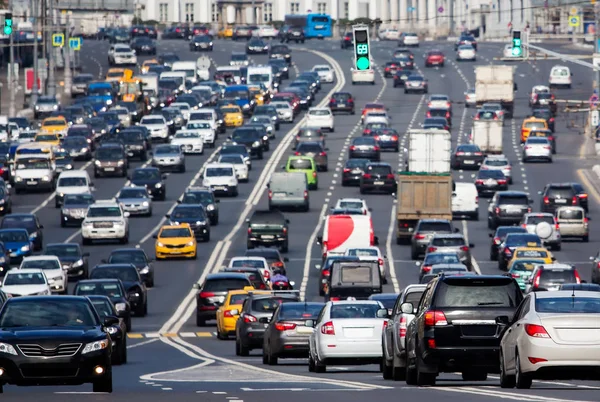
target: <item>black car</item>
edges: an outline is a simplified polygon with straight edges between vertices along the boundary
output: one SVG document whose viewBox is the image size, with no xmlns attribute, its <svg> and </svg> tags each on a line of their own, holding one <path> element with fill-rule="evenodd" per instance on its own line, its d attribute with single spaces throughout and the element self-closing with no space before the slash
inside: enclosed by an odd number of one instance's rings
<svg viewBox="0 0 600 402">
<path fill-rule="evenodd" d="M 84 220 L 88 207 L 96 201 L 93 195 L 88 193 L 83 194 L 65 194 L 62 204 L 60 219 L 60 223 L 61 227 L 74 226 L 80 227 L 82 221 Z"/>
<path fill-rule="evenodd" d="M 125 319 L 127 316 L 125 311 L 117 311 L 115 306 L 111 300 L 106 296 L 98 295 L 91 295 L 87 297 L 92 303 L 96 311 L 101 318 L 114 317 L 118 317 L 120 321 L 116 324 L 106 328 L 107 332 L 113 342 L 112 348 L 111 363 L 115 365 L 125 364 L 127 361 L 127 347 L 126 343 L 127 337 L 127 327 Z"/>
<path fill-rule="evenodd" d="M 146 187 L 150 193 L 153 199 L 163 201 L 166 199 L 166 175 L 161 173 L 159 169 L 154 167 L 147 167 L 145 168 L 136 168 L 131 175 L 129 179 L 133 185 L 138 186 Z"/>
<path fill-rule="evenodd" d="M 64 271 L 66 271 L 69 277 L 76 277 L 82 279 L 87 279 L 89 273 L 88 262 L 89 252 L 83 252 L 80 245 L 77 243 L 52 243 L 47 244 L 43 254 L 45 255 L 49 255 L 58 257 Z"/>
<path fill-rule="evenodd" d="M 305 33 L 303 28 L 301 27 L 291 27 L 285 32 L 285 36 L 281 40 L 288 43 L 293 41 L 296 43 L 304 43 L 305 41 Z"/>
<path fill-rule="evenodd" d="M 476 170 L 480 168 L 485 158 L 479 146 L 472 144 L 462 144 L 458 145 L 453 155 L 453 160 L 452 165 L 454 169 L 472 169 Z"/>
<path fill-rule="evenodd" d="M 359 185 L 362 177 L 366 169 L 366 167 L 370 162 L 366 159 L 359 158 L 355 159 L 350 159 L 346 161 L 343 169 L 342 176 L 342 186 Z"/>
<path fill-rule="evenodd" d="M 129 159 L 136 158 L 142 161 L 147 161 L 147 150 L 146 141 L 142 132 L 132 129 L 126 129 L 119 132 L 118 135 L 122 141 L 125 146 L 126 153 Z"/>
<path fill-rule="evenodd" d="M 577 195 L 577 192 L 572 183 L 550 183 L 545 186 L 543 190 L 539 194 L 541 195 L 540 210 L 542 212 L 547 212 L 554 213 L 557 208 L 564 206 L 580 206 L 580 199 Z"/>
<path fill-rule="evenodd" d="M 247 249 L 252 249 L 258 246 L 275 246 L 280 248 L 281 252 L 288 252 L 289 220 L 280 212 L 275 210 L 273 211 L 255 211 L 250 219 L 247 220 L 248 225 L 247 236 Z"/>
<path fill-rule="evenodd" d="M 98 295 L 108 297 L 115 306 L 115 308 L 119 313 L 119 317 L 123 317 L 125 321 L 127 332 L 131 331 L 131 306 L 127 298 L 127 293 L 125 287 L 120 279 L 98 279 L 88 280 L 82 280 L 77 283 L 73 291 L 73 295 L 86 296 Z"/>
<path fill-rule="evenodd" d="M 588 193 L 580 183 L 573 182 L 575 183 L 570 183 L 573 187 L 576 193 L 576 195 L 579 200 L 579 207 L 580 205 L 584 209 L 587 214 L 588 210 Z"/>
<path fill-rule="evenodd" d="M 555 121 L 554 114 L 550 108 L 546 107 L 534 107 L 531 113 L 531 117 L 533 117 L 546 120 L 549 129 L 553 132 L 555 131 Z"/>
<path fill-rule="evenodd" d="M 345 49 L 353 47 L 354 42 L 353 39 L 353 32 L 346 32 L 342 37 L 340 43 L 340 47 L 341 49 Z"/>
<path fill-rule="evenodd" d="M 98 265 L 90 272 L 90 280 L 95 279 L 119 279 L 122 283 L 126 291 L 127 297 L 132 309 L 137 316 L 147 316 L 147 289 L 135 265 L 128 263 L 125 264 L 104 264 Z"/>
<path fill-rule="evenodd" d="M 351 144 L 349 148 L 349 158 L 362 158 L 374 161 L 380 161 L 381 157 L 381 151 L 378 142 L 372 137 L 367 136 L 363 136 L 354 139 Z"/>
<path fill-rule="evenodd" d="M 92 148 L 91 143 L 87 142 L 85 137 L 79 136 L 68 136 L 62 140 L 61 144 L 61 148 L 70 154 L 73 159 L 78 160 L 88 160 L 92 159 Z"/>
<path fill-rule="evenodd" d="M 9 250 L 1 240 L 0 242 L 0 277 L 4 277 L 5 276 L 7 271 L 11 268 L 11 261 L 10 252 Z"/>
<path fill-rule="evenodd" d="M 131 43 L 131 48 L 136 51 L 136 55 L 156 55 L 156 45 L 150 38 L 146 37 L 136 37 Z"/>
<path fill-rule="evenodd" d="M 477 276 L 473 275 L 451 276 L 442 274 L 431 281 L 417 306 L 405 302 L 401 307 L 402 311 L 408 314 L 417 313 L 406 331 L 406 351 L 407 355 L 406 382 L 410 385 L 435 385 L 437 374 L 445 372 L 461 372 L 464 381 L 485 381 L 489 373 L 495 373 L 499 371 L 498 359 L 501 339 L 499 335 L 504 329 L 503 325 L 496 322 L 496 317 L 508 316 L 511 320 L 523 298 L 519 285 L 513 278 L 505 276 Z M 450 301 L 461 299 L 459 304 Z M 477 321 L 477 325 L 472 324 Z"/>
<path fill-rule="evenodd" d="M 494 230 L 499 226 L 507 224 L 519 224 L 524 214 L 532 211 L 530 205 L 532 202 L 527 193 L 518 191 L 500 191 L 495 193 L 490 203 L 490 208 L 488 214 L 488 228 Z"/>
<path fill-rule="evenodd" d="M 246 46 L 246 54 L 268 54 L 269 52 L 269 47 L 267 43 L 262 39 L 257 37 L 252 37 L 248 42 Z"/>
<path fill-rule="evenodd" d="M 285 60 L 288 64 L 291 64 L 292 59 L 291 52 L 290 48 L 286 45 L 273 45 L 269 51 L 269 58 L 272 59 L 281 59 Z"/>
<path fill-rule="evenodd" d="M 501 170 L 480 170 L 477 175 L 475 179 L 475 185 L 479 195 L 481 196 L 488 195 L 492 195 L 498 191 L 503 191 L 508 190 L 508 181 L 504 174 Z"/>
<path fill-rule="evenodd" d="M 541 107 L 548 108 L 551 112 L 554 117 L 556 115 L 558 106 L 556 100 L 555 95 L 551 93 L 536 93 L 530 103 L 532 108 L 537 107 Z"/>
<path fill-rule="evenodd" d="M 189 50 L 193 52 L 194 51 L 213 51 L 213 40 L 211 36 L 204 35 L 200 35 L 194 37 L 189 43 Z"/>
<path fill-rule="evenodd" d="M 542 242 L 538 235 L 529 233 L 508 233 L 504 240 L 498 248 L 498 269 L 502 270 L 506 270 L 516 248 L 521 247 L 542 247 Z"/>
<path fill-rule="evenodd" d="M 447 122 L 450 127 L 452 126 L 452 115 L 450 110 L 446 108 L 429 108 L 426 113 L 426 118 L 430 118 L 439 117 L 445 118 Z"/>
<path fill-rule="evenodd" d="M 411 70 L 407 68 L 402 67 L 397 69 L 396 70 L 393 76 L 393 87 L 395 88 L 401 86 L 399 87 L 404 87 L 404 84 L 407 79 L 412 75 L 412 71 Z"/>
<path fill-rule="evenodd" d="M 148 257 L 142 248 L 123 248 L 119 249 L 113 250 L 107 259 L 103 259 L 102 262 L 106 264 L 133 264 L 138 271 L 142 280 L 147 287 L 154 287 L 154 268 L 152 263 L 154 259 Z"/>
<path fill-rule="evenodd" d="M 12 213 L 12 199 L 9 190 L 4 187 L 0 187 L 0 213 L 1 215 L 10 214 Z"/>
<path fill-rule="evenodd" d="M 396 192 L 397 185 L 392 167 L 387 163 L 368 163 L 365 167 L 364 173 L 361 177 L 359 185 L 361 194 L 365 194 L 368 192 L 372 192 L 377 191 L 386 192 L 391 194 Z"/>
<path fill-rule="evenodd" d="M 386 62 L 384 68 L 384 77 L 387 78 L 393 77 L 393 76 L 400 67 L 399 63 L 395 61 L 389 61 L 391 62 Z"/>
<path fill-rule="evenodd" d="M 354 115 L 355 113 L 355 102 L 353 97 L 351 93 L 345 92 L 335 92 L 331 97 L 329 103 L 329 107 L 332 113 L 341 112 L 345 112 Z"/>
<path fill-rule="evenodd" d="M 219 152 L 219 155 L 230 155 L 232 154 L 237 155 L 241 155 L 245 160 L 248 167 L 248 170 L 252 170 L 252 165 L 250 155 L 247 148 L 243 145 L 238 145 L 224 144 Z"/>
<path fill-rule="evenodd" d="M 0 327 L 4 329 L 0 334 L 0 341 L 8 352 L 3 353 L 0 362 L 3 369 L 1 393 L 5 384 L 24 386 L 33 385 L 79 385 L 92 382 L 94 392 L 112 393 L 112 369 L 111 365 L 112 341 L 107 329 L 119 323 L 118 318 L 113 316 L 101 318 L 88 298 L 75 296 L 36 296 L 13 298 L 7 300 L 0 314 Z M 38 313 L 31 314 L 32 310 Z"/>
<path fill-rule="evenodd" d="M 285 60 L 285 59 L 272 58 L 268 61 L 268 65 L 276 66 L 279 71 L 281 79 L 289 79 L 289 65 Z"/>
<path fill-rule="evenodd" d="M 196 283 L 193 288 L 198 290 L 196 298 L 196 326 L 204 326 L 208 320 L 212 320 L 216 319 L 216 312 L 222 305 L 225 298 L 230 290 L 237 290 L 242 289 L 247 286 L 253 286 L 247 274 L 241 273 L 218 273 L 207 275 L 205 280 L 202 286 Z"/>
<path fill-rule="evenodd" d="M 506 238 L 508 234 L 515 233 L 528 233 L 526 229 L 522 227 L 518 226 L 499 226 L 494 233 L 490 233 L 489 236 L 492 240 L 490 246 L 490 260 L 495 261 L 498 259 L 499 248 Z"/>
<path fill-rule="evenodd" d="M 196 239 L 203 242 L 207 242 L 210 241 L 210 222 L 204 206 L 200 204 L 182 204 L 175 207 L 171 213 L 166 215 L 166 217 L 172 225 L 178 225 L 182 223 L 188 223 L 193 232 Z"/>
<path fill-rule="evenodd" d="M 94 177 L 97 178 L 103 176 L 120 176 L 124 177 L 127 175 L 128 163 L 125 147 L 121 144 L 117 143 L 106 143 L 106 144 L 98 146 L 95 152 L 94 159 Z"/>
<path fill-rule="evenodd" d="M 235 145 L 244 145 L 250 151 L 250 155 L 255 157 L 258 159 L 263 159 L 263 150 L 262 137 L 259 131 L 252 128 L 241 127 L 235 129 L 230 138 L 234 146 Z"/>
<path fill-rule="evenodd" d="M 213 192 L 208 188 L 195 188 L 194 187 L 186 189 L 182 199 L 177 202 L 183 205 L 201 205 L 203 206 L 208 217 L 211 225 L 217 225 L 219 221 L 219 206 L 220 200 L 216 199 Z"/>
<path fill-rule="evenodd" d="M 392 128 L 387 127 L 385 128 L 376 128 L 372 130 L 369 134 L 371 136 L 377 141 L 379 145 L 381 150 L 390 149 L 395 152 L 399 152 L 399 140 L 400 134 L 396 130 Z"/>
<path fill-rule="evenodd" d="M 33 246 L 33 251 L 38 251 L 42 250 L 43 244 L 43 230 L 44 226 L 40 223 L 38 218 L 35 214 L 23 213 L 16 213 L 14 214 L 9 214 L 4 217 L 0 225 L 0 229 L 9 229 L 15 228 L 26 229 L 29 235 L 29 239 Z"/>
</svg>

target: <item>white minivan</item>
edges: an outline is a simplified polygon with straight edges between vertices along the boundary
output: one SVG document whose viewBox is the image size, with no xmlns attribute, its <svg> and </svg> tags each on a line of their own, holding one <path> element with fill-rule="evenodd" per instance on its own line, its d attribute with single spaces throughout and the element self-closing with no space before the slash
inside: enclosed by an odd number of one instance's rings
<svg viewBox="0 0 600 402">
<path fill-rule="evenodd" d="M 454 217 L 462 217 L 467 216 L 474 220 L 479 220 L 479 206 L 478 201 L 479 199 L 476 187 L 474 183 L 462 182 L 454 182 L 455 188 L 452 197 L 452 212 Z"/>
<path fill-rule="evenodd" d="M 56 208 L 60 208 L 62 205 L 66 194 L 83 194 L 90 193 L 93 189 L 93 184 L 87 171 L 83 170 L 71 170 L 69 171 L 63 171 L 58 177 L 56 185 L 55 204 Z"/>
<path fill-rule="evenodd" d="M 185 72 L 186 76 L 186 79 L 190 81 L 195 84 L 198 82 L 197 69 L 196 63 L 192 61 L 178 61 L 173 63 L 171 71 L 174 72 Z"/>
<path fill-rule="evenodd" d="M 556 87 L 562 87 L 571 88 L 572 82 L 572 74 L 569 67 L 560 65 L 557 65 L 552 67 L 549 77 L 549 88 Z"/>
</svg>

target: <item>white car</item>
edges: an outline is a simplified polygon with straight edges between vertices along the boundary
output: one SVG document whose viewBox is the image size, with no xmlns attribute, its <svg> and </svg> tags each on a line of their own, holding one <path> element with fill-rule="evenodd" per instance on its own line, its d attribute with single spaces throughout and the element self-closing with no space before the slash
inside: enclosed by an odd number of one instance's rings
<svg viewBox="0 0 600 402">
<path fill-rule="evenodd" d="M 474 88 L 470 88 L 464 93 L 465 97 L 465 107 L 472 107 L 476 106 L 476 92 Z"/>
<path fill-rule="evenodd" d="M 206 165 L 206 167 L 203 173 L 203 177 L 202 186 L 209 188 L 216 194 L 222 194 L 237 197 L 238 193 L 238 180 L 235 171 L 235 167 L 233 164 L 217 163 L 211 163 Z"/>
<path fill-rule="evenodd" d="M 267 260 L 263 257 L 258 257 L 244 256 L 242 257 L 233 257 L 230 261 L 228 268 L 243 268 L 248 267 L 255 268 L 259 268 L 263 277 L 266 281 L 270 281 L 270 279 L 273 275 L 271 268 Z"/>
<path fill-rule="evenodd" d="M 550 93 L 550 89 L 548 86 L 542 85 L 537 85 L 532 88 L 529 101 L 530 106 L 533 105 L 536 99 L 538 94 L 543 94 Z"/>
<path fill-rule="evenodd" d="M 169 107 L 173 107 L 179 109 L 185 121 L 188 121 L 190 117 L 191 109 L 190 105 L 184 102 L 174 102 L 169 105 Z"/>
<path fill-rule="evenodd" d="M 7 271 L 0 289 L 9 297 L 11 297 L 45 295 L 51 295 L 51 289 L 43 270 L 39 269 L 14 269 Z"/>
<path fill-rule="evenodd" d="M 452 108 L 452 102 L 449 96 L 448 95 L 438 94 L 432 94 L 434 95 L 430 95 L 428 101 L 427 106 L 428 108 L 441 109 L 448 109 L 448 110 Z"/>
<path fill-rule="evenodd" d="M 345 255 L 349 256 L 358 257 L 362 261 L 377 262 L 379 267 L 380 274 L 383 282 L 385 285 L 387 282 L 387 256 L 382 255 L 382 254 L 378 247 L 372 246 L 367 247 L 353 247 L 347 249 Z"/>
<path fill-rule="evenodd" d="M 338 200 L 334 208 L 332 209 L 361 209 L 364 215 L 370 215 L 371 208 L 369 208 L 365 200 L 358 198 L 343 198 Z"/>
<path fill-rule="evenodd" d="M 512 52 L 513 48 L 512 44 L 506 44 L 503 50 L 503 58 L 507 59 L 516 58 L 521 57 L 519 56 L 514 56 Z"/>
<path fill-rule="evenodd" d="M 404 46 L 409 47 L 418 47 L 419 45 L 419 38 L 417 34 L 415 33 L 403 33 L 400 38 L 400 40 Z"/>
<path fill-rule="evenodd" d="M 38 269 L 43 270 L 52 292 L 63 294 L 67 294 L 68 288 L 68 278 L 67 271 L 63 269 L 58 256 L 43 255 L 41 256 L 34 256 L 24 257 L 18 269 Z"/>
<path fill-rule="evenodd" d="M 167 122 L 162 115 L 148 115 L 141 118 L 140 125 L 145 126 L 149 131 L 151 140 L 161 140 L 164 142 L 168 142 L 169 132 Z"/>
<path fill-rule="evenodd" d="M 378 301 L 366 301 L 330 301 L 325 304 L 315 325 L 315 329 L 309 339 L 309 355 L 308 368 L 309 372 L 325 373 L 327 365 L 356 364 L 380 364 L 382 357 L 381 339 L 384 326 L 387 322 L 388 310 Z"/>
<path fill-rule="evenodd" d="M 524 162 L 528 162 L 532 160 L 542 160 L 552 164 L 553 159 L 552 156 L 552 149 L 551 142 L 547 138 L 543 137 L 529 137 L 523 145 L 522 160 Z"/>
<path fill-rule="evenodd" d="M 572 74 L 569 67 L 557 65 L 557 66 L 552 67 L 549 77 L 549 87 L 562 87 L 571 88 L 572 80 Z"/>
<path fill-rule="evenodd" d="M 118 116 L 120 123 L 125 127 L 130 127 L 132 123 L 132 117 L 128 109 L 124 107 L 120 106 L 116 106 L 116 107 L 110 109 L 111 112 L 115 112 Z"/>
<path fill-rule="evenodd" d="M 171 139 L 171 145 L 176 145 L 180 146 L 182 151 L 186 154 L 192 153 L 203 154 L 204 140 L 202 134 L 196 130 L 189 130 L 186 129 L 177 131 L 175 135 Z"/>
<path fill-rule="evenodd" d="M 121 206 L 116 201 L 108 200 L 97 201 L 88 208 L 86 215 L 82 223 L 81 230 L 82 241 L 84 245 L 90 244 L 95 240 L 119 240 L 122 244 L 127 244 L 129 240 L 129 212 L 125 212 Z"/>
<path fill-rule="evenodd" d="M 476 50 L 470 45 L 462 45 L 458 47 L 456 58 L 457 61 L 462 61 L 466 60 L 475 61 L 477 57 L 476 56 Z"/>
<path fill-rule="evenodd" d="M 366 113 L 363 117 L 362 123 L 363 127 L 367 127 L 366 126 L 371 123 L 384 124 L 387 126 L 391 125 L 390 124 L 390 117 L 386 111 L 371 111 Z"/>
<path fill-rule="evenodd" d="M 285 122 L 289 123 L 293 122 L 294 118 L 294 114 L 292 106 L 287 102 L 279 101 L 271 102 L 269 105 L 276 108 L 278 117 L 281 122 Z"/>
<path fill-rule="evenodd" d="M 335 78 L 335 74 L 334 71 L 330 65 L 315 65 L 312 69 L 311 71 L 316 72 L 319 76 L 322 83 L 333 83 Z"/>
<path fill-rule="evenodd" d="M 600 298 L 599 292 L 574 291 L 535 292 L 527 296 L 515 313 L 514 319 L 510 322 L 505 318 L 505 326 L 500 345 L 500 384 L 502 388 L 512 388 L 527 389 L 531 387 L 534 379 L 545 379 L 544 373 L 552 372 L 561 373 L 560 379 L 586 379 L 595 374 L 600 360 Z"/>
<path fill-rule="evenodd" d="M 535 234 L 540 238 L 544 246 L 550 249 L 559 251 L 561 249 L 562 239 L 560 231 L 560 227 L 555 216 L 551 213 L 533 212 L 535 213 L 527 213 L 522 217 L 521 226 L 525 228 L 528 233 Z"/>
<path fill-rule="evenodd" d="M 243 182 L 248 182 L 249 178 L 249 171 L 248 167 L 243 158 L 242 155 L 230 154 L 226 154 L 224 155 L 220 155 L 219 160 L 218 158 L 218 163 L 223 163 L 232 164 L 234 167 L 238 181 Z"/>
<path fill-rule="evenodd" d="M 335 129 L 334 126 L 334 116 L 330 109 L 325 107 L 311 107 L 308 111 L 306 118 L 306 127 L 315 127 L 321 129 L 321 130 L 326 129 L 333 133 Z"/>
<path fill-rule="evenodd" d="M 400 31 L 397 29 L 388 28 L 386 29 L 382 29 L 378 32 L 378 36 L 380 40 L 399 40 L 400 36 Z"/>
<path fill-rule="evenodd" d="M 80 194 L 91 193 L 93 190 L 93 184 L 86 170 L 72 170 L 61 172 L 56 183 L 55 207 L 59 209 L 62 205 L 65 194 Z"/>
<path fill-rule="evenodd" d="M 215 146 L 215 127 L 211 121 L 201 120 L 193 120 L 188 122 L 184 129 L 187 131 L 194 131 L 198 133 L 203 137 L 204 144 L 212 148 L 216 147 Z"/>
<path fill-rule="evenodd" d="M 252 30 L 252 35 L 255 36 L 262 38 L 273 38 L 273 39 L 277 37 L 279 33 L 278 30 L 273 27 L 269 25 L 261 25 L 257 28 L 259 29 Z"/>
<path fill-rule="evenodd" d="M 51 191 L 55 188 L 54 175 L 54 171 L 50 160 L 36 159 L 19 159 L 14 164 L 15 169 L 13 172 L 15 192 L 18 194 L 25 191 L 36 190 L 36 191 L 43 190 Z"/>
<path fill-rule="evenodd" d="M 128 45 L 122 44 L 115 44 L 110 46 L 108 53 L 108 60 L 109 66 L 126 65 L 137 65 L 137 57 L 135 53 Z"/>
<path fill-rule="evenodd" d="M 509 184 L 512 184 L 513 181 L 512 176 L 512 167 L 511 163 L 505 155 L 488 155 L 484 160 L 479 170 L 501 170 L 505 176 L 508 180 Z"/>
</svg>

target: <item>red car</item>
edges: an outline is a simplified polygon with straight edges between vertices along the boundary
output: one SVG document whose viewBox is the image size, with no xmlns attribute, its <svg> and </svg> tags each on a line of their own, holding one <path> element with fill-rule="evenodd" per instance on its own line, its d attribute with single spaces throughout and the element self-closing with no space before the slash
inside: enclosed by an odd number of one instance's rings
<svg viewBox="0 0 600 402">
<path fill-rule="evenodd" d="M 384 77 L 388 78 L 393 76 L 400 67 L 400 64 L 397 62 L 391 61 L 393 62 L 387 62 L 384 69 Z"/>
<path fill-rule="evenodd" d="M 443 53 L 441 51 L 433 50 L 434 51 L 430 51 L 426 54 L 425 61 L 425 67 L 427 67 L 438 66 L 443 67 L 445 62 L 445 57 Z"/>
</svg>

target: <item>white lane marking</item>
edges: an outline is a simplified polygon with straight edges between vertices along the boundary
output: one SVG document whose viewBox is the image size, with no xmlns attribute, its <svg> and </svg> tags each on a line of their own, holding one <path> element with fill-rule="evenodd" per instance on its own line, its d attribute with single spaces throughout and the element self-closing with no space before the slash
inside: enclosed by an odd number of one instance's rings
<svg viewBox="0 0 600 402">
<path fill-rule="evenodd" d="M 219 242 L 211 255 L 209 262 L 213 260 L 213 264 L 207 264 L 200 277 L 197 282 L 201 283 L 208 274 L 214 269 L 219 269 L 232 243 L 233 238 L 245 222 L 246 218 L 260 198 L 265 189 L 266 181 L 268 177 L 278 164 L 280 159 L 288 149 L 297 129 L 303 124 L 305 118 L 302 118 L 285 136 L 269 159 L 265 166 L 262 174 L 248 199 L 252 200 L 242 212 L 238 221 L 227 236 L 223 240 Z M 179 332 L 179 330 L 192 315 L 195 309 L 194 302 L 196 291 L 192 288 L 177 308 L 175 312 L 161 327 L 160 332 Z M 337 61 L 324 53 L 306 49 L 302 49 L 308 52 L 315 54 L 326 60 L 335 69 L 338 82 L 329 92 L 317 106 L 320 107 L 325 106 L 333 93 L 344 87 L 346 80 L 342 69 Z M 218 245 L 221 244 L 220 251 Z"/>
<path fill-rule="evenodd" d="M 397 278 L 393 256 L 392 247 L 392 239 L 394 236 L 394 229 L 396 225 L 397 219 L 397 202 L 395 199 L 393 205 L 391 209 L 390 220 L 390 224 L 389 224 L 386 242 L 386 253 L 388 257 L 387 260 L 389 271 L 389 275 L 394 289 L 394 293 L 400 293 L 400 286 Z"/>
<path fill-rule="evenodd" d="M 463 234 L 466 243 L 469 244 L 468 226 L 466 220 L 462 220 Z M 478 275 L 482 274 L 478 263 L 474 256 L 471 253 L 471 260 L 473 269 Z"/>
<path fill-rule="evenodd" d="M 303 270 L 303 275 L 302 282 L 300 288 L 300 299 L 305 301 L 306 291 L 310 274 L 312 252 L 312 248 L 316 240 L 316 238 L 322 226 L 329 207 L 328 203 L 325 203 L 322 208 L 320 213 L 318 217 L 318 221 L 314 231 L 310 235 L 306 248 L 305 255 L 306 256 L 304 265 Z"/>
<path fill-rule="evenodd" d="M 131 349 L 147 345 L 155 342 L 159 340 L 156 338 L 152 338 L 154 339 L 151 339 L 137 343 L 130 345 L 127 346 L 127 349 Z"/>
<path fill-rule="evenodd" d="M 489 387 L 483 387 L 479 388 L 471 387 L 434 387 L 435 391 L 442 391 L 464 393 L 488 397 L 494 397 L 502 399 L 506 399 L 519 401 L 542 402 L 592 402 L 590 401 L 585 401 L 569 399 L 562 399 L 547 397 L 539 395 L 524 394 L 520 394 L 512 392 L 500 391 L 496 391 Z"/>
</svg>

